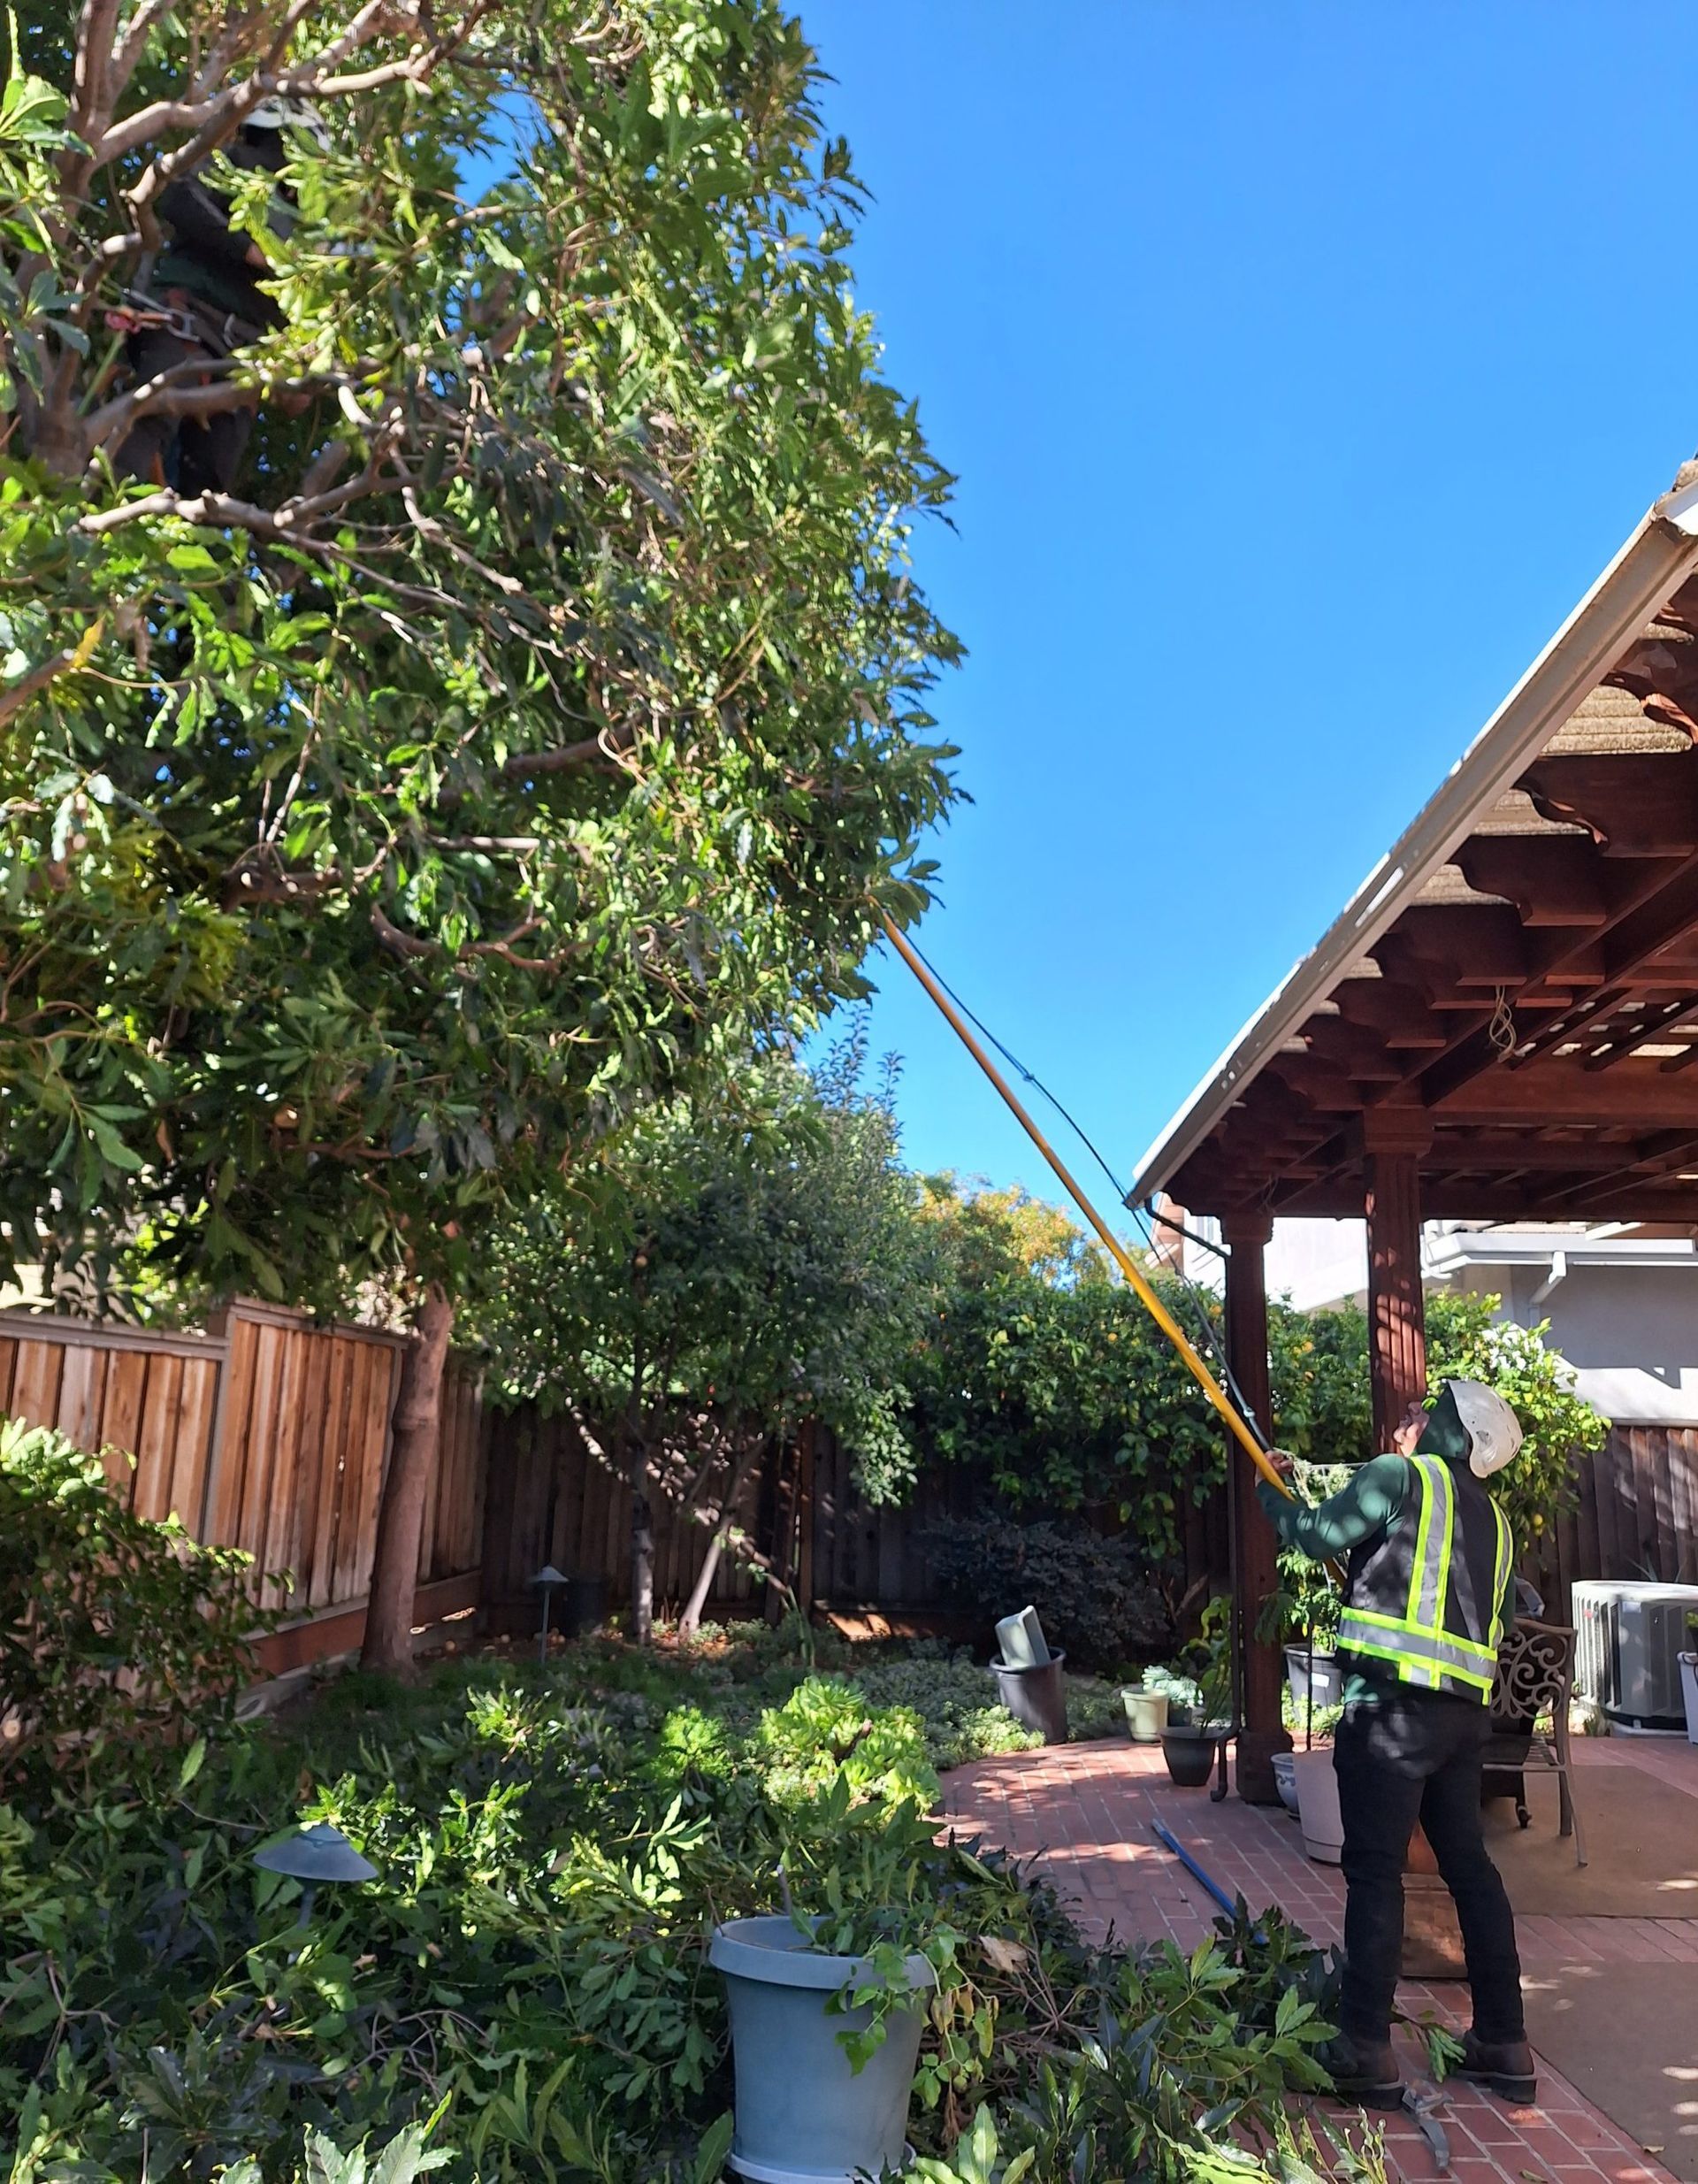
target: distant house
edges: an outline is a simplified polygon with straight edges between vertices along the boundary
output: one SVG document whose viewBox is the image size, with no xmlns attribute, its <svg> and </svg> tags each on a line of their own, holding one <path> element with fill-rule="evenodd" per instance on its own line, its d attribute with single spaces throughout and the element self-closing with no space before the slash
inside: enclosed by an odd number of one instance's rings
<svg viewBox="0 0 1698 2184">
<path fill-rule="evenodd" d="M 1423 1286 L 1498 1295 L 1503 1316 L 1529 1328 L 1549 1321 L 1550 1340 L 1575 1369 L 1579 1391 L 1618 1426 L 1698 1427 L 1698 1240 L 1690 1230 L 1637 1223 L 1444 1222 L 1425 1224 L 1421 1247 Z M 1276 1221 L 1266 1260 L 1268 1291 L 1306 1310 L 1366 1301 L 1368 1281 L 1366 1230 L 1361 1220 L 1293 1218 Z M 1219 1287 L 1220 1264 L 1206 1248 L 1165 1232 L 1162 1238 L 1190 1279 Z M 1187 1215 L 1186 1225 L 1205 1238 L 1214 1234 L 1210 1223 Z"/>
</svg>

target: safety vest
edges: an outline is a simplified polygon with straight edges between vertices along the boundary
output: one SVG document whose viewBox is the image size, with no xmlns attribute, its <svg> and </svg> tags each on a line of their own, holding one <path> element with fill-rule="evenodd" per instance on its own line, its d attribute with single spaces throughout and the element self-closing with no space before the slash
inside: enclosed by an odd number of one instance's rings
<svg viewBox="0 0 1698 2184">
<path fill-rule="evenodd" d="M 1404 1682 L 1490 1701 L 1503 1628 L 1502 1605 L 1513 1557 L 1512 1530 L 1501 1510 L 1471 1473 L 1433 1456 L 1410 1457 L 1412 1486 L 1397 1517 L 1381 1536 L 1352 1552 L 1337 1645 L 1369 1663 L 1388 1667 Z"/>
</svg>

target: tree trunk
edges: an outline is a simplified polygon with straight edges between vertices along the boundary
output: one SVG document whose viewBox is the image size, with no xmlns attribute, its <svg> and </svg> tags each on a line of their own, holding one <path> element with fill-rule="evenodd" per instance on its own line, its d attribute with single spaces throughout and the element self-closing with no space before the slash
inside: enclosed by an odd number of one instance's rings
<svg viewBox="0 0 1698 2184">
<path fill-rule="evenodd" d="M 402 1367 L 394 1416 L 390 1461 L 382 1490 L 361 1666 L 397 1674 L 409 1670 L 412 1660 L 412 1621 L 422 1530 L 438 1442 L 441 1392 L 455 1309 L 439 1284 L 428 1289 Z"/>
<path fill-rule="evenodd" d="M 633 1429 L 629 1437 L 629 1472 L 631 1498 L 631 1636 L 639 1645 L 647 1646 L 653 1638 L 654 1543 L 652 1508 L 648 1490 L 649 1451 L 646 1437 Z"/>
<path fill-rule="evenodd" d="M 703 1609 L 711 1591 L 723 1550 L 734 1524 L 736 1505 L 752 1465 L 763 1445 L 758 1437 L 746 1444 L 732 1467 L 722 1500 L 720 1513 L 700 1572 L 680 1616 L 679 1628 L 681 1635 L 692 1635 L 699 1629 Z"/>
</svg>

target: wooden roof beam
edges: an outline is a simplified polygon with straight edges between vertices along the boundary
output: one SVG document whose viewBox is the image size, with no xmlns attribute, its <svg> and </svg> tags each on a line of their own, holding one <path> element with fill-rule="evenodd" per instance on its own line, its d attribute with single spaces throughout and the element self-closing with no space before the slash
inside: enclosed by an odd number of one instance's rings
<svg viewBox="0 0 1698 2184">
<path fill-rule="evenodd" d="M 1555 755 L 1537 759 L 1522 776 L 1520 783 L 1542 815 L 1586 825 L 1603 854 L 1612 858 L 1687 857 L 1698 850 L 1698 752 L 1641 752 L 1629 755 L 1616 754 Z"/>
<path fill-rule="evenodd" d="M 1510 1123 L 1530 1128 L 1564 1124 L 1618 1124 L 1639 1130 L 1698 1128 L 1698 1078 L 1646 1069 L 1602 1073 L 1587 1072 L 1575 1058 L 1544 1058 L 1535 1069 L 1514 1072 L 1499 1067 L 1465 1082 L 1434 1105 L 1435 1120 L 1441 1124 L 1492 1126 Z"/>
<path fill-rule="evenodd" d="M 1608 906 L 1599 869 L 1599 852 L 1589 839 L 1572 835 L 1474 835 L 1459 847 L 1453 857 L 1472 886 L 1482 893 L 1502 896 L 1514 905 L 1525 927 L 1598 927 L 1607 920 Z"/>
</svg>

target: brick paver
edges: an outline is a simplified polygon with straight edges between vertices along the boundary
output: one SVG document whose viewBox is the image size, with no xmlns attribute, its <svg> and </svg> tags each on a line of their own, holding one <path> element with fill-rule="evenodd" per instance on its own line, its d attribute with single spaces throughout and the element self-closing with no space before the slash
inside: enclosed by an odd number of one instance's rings
<svg viewBox="0 0 1698 2184">
<path fill-rule="evenodd" d="M 945 1810 L 975 1834 L 1021 1856 L 1038 1856 L 1088 1931 L 1126 1940 L 1170 1938 L 1188 1950 L 1209 1930 L 1218 1906 L 1150 1831 L 1159 1819 L 1229 1894 L 1242 1892 L 1253 1909 L 1275 1902 L 1320 1943 L 1336 1943 L 1342 1932 L 1342 1887 L 1337 1871 L 1307 1860 L 1296 1824 L 1281 1811 L 1247 1807 L 1234 1796 L 1216 1806 L 1204 1790 L 1180 1790 L 1168 1781 L 1159 1748 L 1110 1743 L 1055 1748 L 968 1766 L 945 1778 Z M 1674 2184 L 1668 2172 L 1541 2059 L 1538 2108 L 1514 2111 L 1467 2087 L 1449 2087 L 1443 2117 L 1457 2184 Z M 1526 1972 L 1579 1960 L 1698 1960 L 1698 1920 L 1531 1917 L 1517 1921 Z M 1698 1753 L 1688 1745 L 1648 1740 L 1577 1740 L 1576 1766 L 1635 1766 L 1693 1794 L 1698 1826 Z M 1433 2154 L 1410 2118 L 1390 2118 L 1385 2136 L 1394 2176 L 1422 2184 L 1436 2173 Z M 1459 2026 L 1466 2022 L 1466 1987 L 1443 1982 L 1400 1991 L 1404 2008 Z M 1692 2028 L 1671 2027 L 1671 2062 L 1688 2058 Z M 1421 2073 L 1417 2058 L 1406 2056 L 1406 2069 Z"/>
</svg>

